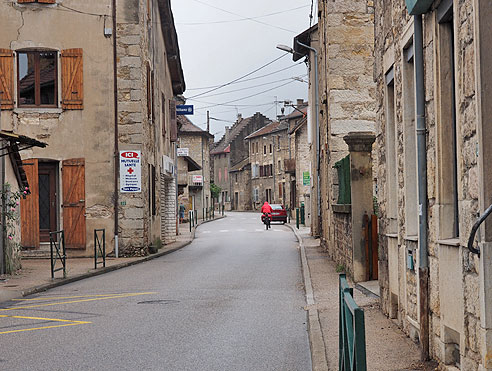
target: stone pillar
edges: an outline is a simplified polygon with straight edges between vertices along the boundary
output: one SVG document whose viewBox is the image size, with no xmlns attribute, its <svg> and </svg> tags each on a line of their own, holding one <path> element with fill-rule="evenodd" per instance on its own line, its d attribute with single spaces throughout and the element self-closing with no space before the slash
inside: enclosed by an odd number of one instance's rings
<svg viewBox="0 0 492 371">
<path fill-rule="evenodd" d="M 369 217 L 373 212 L 373 189 L 372 166 L 372 160 L 371 156 L 372 146 L 375 140 L 375 135 L 371 132 L 351 132 L 343 138 L 349 147 L 350 157 L 351 191 L 352 232 L 353 266 L 353 274 L 354 282 L 364 281 L 366 276 L 366 264 L 365 243 L 363 231 L 363 218 L 366 213 Z"/>
</svg>

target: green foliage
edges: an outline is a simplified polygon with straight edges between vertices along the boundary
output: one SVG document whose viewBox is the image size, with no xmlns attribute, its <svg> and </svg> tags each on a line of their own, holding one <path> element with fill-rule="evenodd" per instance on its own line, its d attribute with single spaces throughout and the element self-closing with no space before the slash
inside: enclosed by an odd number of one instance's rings
<svg viewBox="0 0 492 371">
<path fill-rule="evenodd" d="M 211 182 L 210 189 L 212 196 L 212 198 L 217 199 L 218 199 L 221 191 L 221 188 L 215 184 Z"/>
<path fill-rule="evenodd" d="M 157 247 L 157 249 L 158 249 L 162 248 L 163 244 L 162 245 L 162 240 L 160 238 L 156 238 L 153 243 L 153 245 Z"/>
<path fill-rule="evenodd" d="M 336 268 L 336 272 L 338 273 L 345 272 L 345 266 L 341 264 L 338 264 Z"/>
</svg>

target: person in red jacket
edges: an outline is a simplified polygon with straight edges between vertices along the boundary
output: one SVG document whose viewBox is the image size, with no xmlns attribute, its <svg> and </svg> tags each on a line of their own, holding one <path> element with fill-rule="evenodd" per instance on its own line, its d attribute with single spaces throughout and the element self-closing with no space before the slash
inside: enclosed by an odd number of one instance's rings
<svg viewBox="0 0 492 371">
<path fill-rule="evenodd" d="M 266 229 L 270 228 L 271 216 L 273 210 L 269 204 L 267 203 L 269 202 L 265 202 L 261 208 L 261 214 L 262 212 L 261 221 L 264 222 L 266 221 L 264 219 L 266 216 L 267 220 L 266 225 Z"/>
<path fill-rule="evenodd" d="M 271 214 L 273 210 L 266 200 L 265 202 L 261 208 L 261 211 L 264 215 L 265 213 L 267 214 Z"/>
</svg>

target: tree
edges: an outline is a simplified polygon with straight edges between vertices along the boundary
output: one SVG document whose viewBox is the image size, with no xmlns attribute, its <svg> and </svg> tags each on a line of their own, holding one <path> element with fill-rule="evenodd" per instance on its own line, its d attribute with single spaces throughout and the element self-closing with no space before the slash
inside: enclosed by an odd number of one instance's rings
<svg viewBox="0 0 492 371">
<path fill-rule="evenodd" d="M 211 193 L 213 199 L 218 199 L 221 191 L 221 189 L 220 187 L 213 183 L 210 185 L 210 189 Z"/>
</svg>

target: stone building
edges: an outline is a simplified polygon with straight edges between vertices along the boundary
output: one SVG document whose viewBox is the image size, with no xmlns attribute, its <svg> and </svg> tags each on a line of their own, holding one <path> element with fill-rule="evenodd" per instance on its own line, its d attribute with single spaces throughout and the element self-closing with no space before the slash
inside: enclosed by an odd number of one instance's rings
<svg viewBox="0 0 492 371">
<path fill-rule="evenodd" d="M 367 172 L 371 170 L 360 159 L 368 159 L 366 155 L 360 156 L 357 150 L 349 157 L 349 146 L 344 139 L 350 133 L 374 132 L 376 116 L 376 86 L 373 80 L 374 10 L 372 5 L 373 1 L 361 0 L 341 0 L 337 1 L 318 1 L 319 13 L 318 24 L 311 27 L 294 38 L 294 62 L 306 56 L 309 66 L 309 103 L 307 126 L 307 140 L 311 153 L 311 233 L 321 238 L 321 244 L 338 265 L 343 267 L 350 275 L 358 280 L 365 280 L 370 267 L 366 264 L 361 264 L 365 259 L 361 238 L 362 234 L 362 221 L 365 213 L 369 216 L 374 214 L 373 203 L 368 201 L 367 193 L 373 193 L 372 185 L 367 183 Z M 357 192 L 355 196 L 364 198 L 364 203 L 350 199 L 351 192 L 350 183 L 339 179 L 339 168 L 343 165 L 349 178 L 352 171 L 364 171 L 364 175 L 357 184 L 367 186 L 363 193 Z M 340 193 L 348 196 L 341 205 Z M 364 143 L 353 148 L 366 148 Z"/>
<path fill-rule="evenodd" d="M 231 127 L 226 127 L 226 131 L 223 137 L 217 142 L 213 146 L 211 150 L 211 163 L 213 163 L 214 177 L 214 183 L 221 188 L 221 194 L 219 200 L 219 204 L 224 206 L 226 210 L 232 210 L 235 203 L 233 199 L 232 182 L 229 172 L 232 168 L 240 163 L 249 156 L 249 149 L 244 139 L 246 136 L 270 123 L 269 119 L 260 113 L 244 119 L 240 114 L 235 124 Z"/>
<path fill-rule="evenodd" d="M 291 174 L 290 198 L 289 207 L 292 209 L 299 208 L 304 204 L 306 211 L 306 225 L 310 225 L 311 205 L 311 160 L 311 153 L 308 141 L 308 135 L 307 117 L 300 115 L 299 116 L 289 131 L 290 150 L 289 159 L 285 159 L 285 172 Z"/>
<path fill-rule="evenodd" d="M 178 206 L 185 206 L 185 217 L 188 217 L 188 210 L 196 210 L 198 218 L 204 218 L 204 209 L 208 210 L 212 204 L 210 189 L 210 145 L 213 140 L 213 135 L 195 125 L 185 116 L 178 116 Z"/>
<path fill-rule="evenodd" d="M 249 146 L 249 160 L 251 164 L 251 192 L 253 200 L 253 209 L 258 209 L 266 201 L 271 204 L 281 204 L 285 205 L 289 199 L 290 189 L 290 174 L 286 174 L 284 160 L 289 158 L 289 149 L 288 124 L 287 120 L 282 120 L 273 122 L 254 132 L 245 138 Z"/>
<path fill-rule="evenodd" d="M 37 249 L 49 243 L 49 231 L 64 230 L 66 244 L 70 255 L 86 255 L 92 252 L 94 229 L 105 228 L 108 251 L 119 248 L 120 255 L 146 255 L 148 245 L 159 239 L 166 243 L 174 240 L 176 233 L 176 183 L 174 174 L 176 130 L 174 96 L 183 93 L 185 87 L 176 33 L 169 0 L 89 0 L 85 1 L 63 0 L 18 0 L 0 3 L 0 34 L 1 128 L 29 136 L 47 143 L 46 149 L 33 148 L 21 153 L 32 192 L 21 204 L 22 246 Z"/>
<path fill-rule="evenodd" d="M 251 165 L 248 157 L 239 163 L 232 167 L 229 173 L 231 178 L 232 194 L 234 205 L 232 205 L 233 210 L 240 211 L 252 210 L 251 176 Z"/>
<path fill-rule="evenodd" d="M 375 75 L 378 95 L 376 139 L 378 192 L 380 227 L 380 286 L 382 306 L 385 313 L 396 320 L 409 335 L 420 342 L 423 357 L 431 356 L 439 361 L 443 369 L 492 370 L 492 263 L 491 259 L 492 219 L 488 217 L 478 233 L 480 242 L 469 250 L 467 244 L 473 224 L 492 202 L 492 135 L 490 130 L 492 90 L 492 57 L 490 23 L 491 1 L 465 0 L 407 0 L 376 0 L 375 5 Z"/>
</svg>

